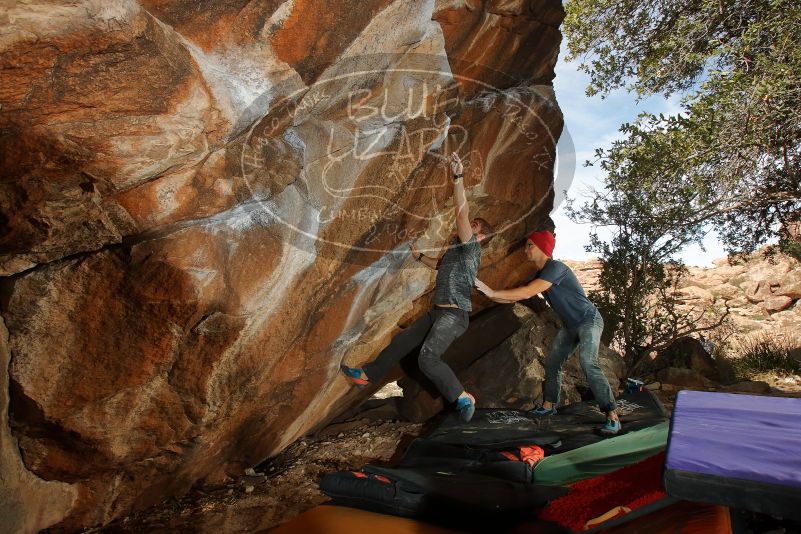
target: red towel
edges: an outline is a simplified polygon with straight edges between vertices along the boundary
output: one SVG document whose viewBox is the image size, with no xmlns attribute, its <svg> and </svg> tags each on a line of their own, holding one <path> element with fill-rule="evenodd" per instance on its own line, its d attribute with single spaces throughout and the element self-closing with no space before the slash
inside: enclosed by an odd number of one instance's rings
<svg viewBox="0 0 801 534">
<path fill-rule="evenodd" d="M 608 521 L 628 512 L 618 507 L 624 507 L 631 511 L 666 497 L 662 482 L 665 456 L 663 452 L 640 462 L 607 474 L 577 482 L 571 486 L 570 493 L 550 503 L 540 514 L 540 519 L 557 523 L 574 531 L 582 531 L 597 525 L 587 526 L 587 522 L 608 514 L 604 521 Z"/>
</svg>

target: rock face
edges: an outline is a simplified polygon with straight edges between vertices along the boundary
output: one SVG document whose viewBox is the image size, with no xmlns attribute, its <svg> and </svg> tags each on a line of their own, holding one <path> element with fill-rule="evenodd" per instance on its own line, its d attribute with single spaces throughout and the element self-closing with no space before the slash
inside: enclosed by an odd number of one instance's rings
<svg viewBox="0 0 801 534">
<path fill-rule="evenodd" d="M 354 400 L 337 371 L 340 363 L 358 364 L 375 356 L 398 327 L 423 311 L 433 282 L 432 273 L 411 261 L 406 250 L 412 237 L 433 256 L 452 236 L 452 203 L 446 156 L 456 150 L 464 157 L 471 213 L 493 222 L 498 233 L 484 251 L 482 277 L 516 284 L 527 275 L 514 245 L 551 210 L 554 154 L 563 121 L 551 87 L 564 13 L 556 0 L 382 0 L 314 2 L 307 0 L 221 0 L 199 3 L 182 0 L 88 0 L 58 4 L 34 1 L 7 6 L 0 15 L 0 166 L 0 312 L 8 330 L 11 435 L 3 422 L 2 466 L 15 464 L 19 479 L 40 481 L 20 503 L 29 519 L 19 528 L 32 532 L 56 523 L 66 529 L 99 524 L 183 492 L 198 480 L 217 480 L 271 456 Z"/>
<path fill-rule="evenodd" d="M 73 504 L 77 496 L 77 489 L 69 483 L 42 480 L 27 469 L 22 460 L 16 439 L 12 435 L 8 425 L 9 389 L 7 372 L 10 355 L 8 344 L 8 332 L 0 319 L 0 405 L 0 516 L 2 520 L 2 532 L 37 532 L 41 524 L 51 524 L 60 520 Z M 41 506 L 44 501 L 48 506 Z"/>
<path fill-rule="evenodd" d="M 677 340 L 661 352 L 649 363 L 644 367 L 643 372 L 649 371 L 655 373 L 665 369 L 672 368 L 687 369 L 695 371 L 703 377 L 710 380 L 720 380 L 719 371 L 714 359 L 706 350 L 700 341 L 691 337 L 685 337 Z M 667 378 L 663 380 L 670 382 Z"/>
</svg>

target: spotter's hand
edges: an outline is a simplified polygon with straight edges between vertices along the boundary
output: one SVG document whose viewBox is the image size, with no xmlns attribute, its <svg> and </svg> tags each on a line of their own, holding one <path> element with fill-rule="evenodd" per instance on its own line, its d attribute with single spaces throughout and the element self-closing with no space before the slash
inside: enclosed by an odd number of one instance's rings
<svg viewBox="0 0 801 534">
<path fill-rule="evenodd" d="M 481 292 L 487 296 L 491 298 L 493 296 L 494 290 L 492 289 L 479 279 L 476 279 L 475 283 L 475 287 Z"/>
</svg>

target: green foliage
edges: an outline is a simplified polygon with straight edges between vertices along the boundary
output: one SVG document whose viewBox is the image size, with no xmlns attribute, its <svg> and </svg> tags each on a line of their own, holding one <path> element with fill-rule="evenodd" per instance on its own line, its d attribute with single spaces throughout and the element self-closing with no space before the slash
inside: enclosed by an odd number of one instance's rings
<svg viewBox="0 0 801 534">
<path fill-rule="evenodd" d="M 670 154 L 661 148 L 665 142 L 679 146 L 684 140 L 677 125 L 664 130 L 645 130 L 626 124 L 621 128 L 637 142 L 617 141 L 608 152 L 598 151 L 601 168 L 605 176 L 605 190 L 594 192 L 590 200 L 579 208 L 569 201 L 567 212 L 575 222 L 592 224 L 595 229 L 591 235 L 588 251 L 599 254 L 602 266 L 599 282 L 600 290 L 590 296 L 599 307 L 611 331 L 606 337 L 622 352 L 630 368 L 650 352 L 657 351 L 681 337 L 711 328 L 704 315 L 679 311 L 676 300 L 677 286 L 687 272 L 685 267 L 675 259 L 676 254 L 690 243 L 700 243 L 704 235 L 703 224 L 695 222 L 705 192 L 692 181 L 678 173 Z M 596 230 L 600 227 L 607 228 L 613 233 L 610 240 L 601 239 Z"/>
<path fill-rule="evenodd" d="M 782 240 L 779 245 L 779 248 L 781 252 L 790 256 L 794 258 L 799 261 L 801 261 L 801 242 L 794 240 Z"/>
<path fill-rule="evenodd" d="M 739 351 L 739 357 L 731 358 L 730 361 L 738 378 L 747 379 L 754 378 L 761 374 L 766 373 L 785 375 L 801 374 L 801 363 L 792 357 L 791 351 L 801 345 L 801 340 L 792 340 L 786 337 L 772 337 L 765 335 L 750 338 L 743 343 Z"/>
<path fill-rule="evenodd" d="M 798 240 L 785 229 L 801 217 L 801 46 L 801 5 L 795 0 L 674 0 L 667 2 L 631 0 L 572 0 L 566 4 L 567 14 L 564 26 L 571 58 L 583 58 L 582 68 L 592 77 L 587 94 L 604 94 L 621 87 L 642 96 L 682 93 L 682 113 L 670 117 L 642 114 L 634 124 L 623 125 L 624 138 L 607 151 L 597 151 L 601 167 L 618 189 L 645 187 L 655 190 L 648 198 L 666 196 L 652 216 L 680 222 L 672 232 L 686 232 L 695 238 L 712 223 L 731 252 L 748 252 L 778 235 L 782 248 L 798 252 Z M 689 203 L 671 206 L 669 201 Z"/>
<path fill-rule="evenodd" d="M 599 290 L 590 293 L 589 297 L 598 307 L 605 319 L 605 329 L 602 340 L 621 351 L 630 370 L 647 355 L 662 349 L 681 337 L 720 326 L 727 315 L 727 310 L 710 323 L 707 310 L 700 312 L 680 311 L 676 297 L 678 285 L 687 272 L 685 267 L 673 258 L 676 252 L 690 242 L 699 240 L 703 234 L 690 232 L 684 233 L 674 231 L 683 216 L 689 199 L 677 199 L 683 194 L 680 188 L 674 192 L 676 196 L 654 195 L 656 189 L 647 187 L 618 187 L 621 183 L 610 179 L 606 192 L 596 194 L 592 201 L 576 210 L 570 202 L 567 210 L 573 220 L 608 227 L 614 232 L 610 241 L 604 241 L 595 232 L 591 234 L 588 250 L 599 254 L 602 268 L 599 278 Z"/>
<path fill-rule="evenodd" d="M 619 87 L 636 93 L 640 99 L 654 94 L 681 94 L 681 112 L 672 116 L 641 114 L 634 123 L 621 125 L 623 137 L 606 150 L 597 150 L 595 162 L 603 173 L 606 186 L 581 207 L 568 206 L 573 220 L 612 229 L 612 239 L 605 241 L 593 233 L 588 250 L 599 254 L 603 265 L 599 293 L 592 296 L 614 325 L 612 336 L 631 366 L 646 354 L 685 334 L 717 326 L 676 310 L 675 290 L 685 270 L 674 258 L 690 243 L 701 241 L 710 226 L 715 227 L 730 253 L 745 253 L 778 236 L 780 249 L 797 255 L 801 250 L 797 235 L 788 231 L 801 217 L 801 45 L 801 4 L 793 0 L 572 0 L 566 3 L 567 16 L 563 26 L 572 59 L 581 58 L 581 68 L 591 76 L 587 93 L 605 95 Z"/>
</svg>

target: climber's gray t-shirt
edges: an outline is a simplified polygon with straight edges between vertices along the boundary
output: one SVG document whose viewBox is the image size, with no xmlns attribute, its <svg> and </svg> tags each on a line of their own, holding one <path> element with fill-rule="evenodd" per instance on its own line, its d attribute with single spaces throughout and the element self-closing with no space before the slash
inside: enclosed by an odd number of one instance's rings
<svg viewBox="0 0 801 534">
<path fill-rule="evenodd" d="M 549 258 L 543 268 L 536 277 L 552 283 L 551 287 L 543 293 L 544 297 L 560 318 L 566 327 L 573 328 L 593 317 L 597 310 L 594 304 L 589 300 L 575 275 L 569 267 L 560 261 Z"/>
<path fill-rule="evenodd" d="M 433 305 L 454 304 L 464 311 L 471 311 L 471 290 L 474 285 L 480 261 L 481 250 L 480 246 L 474 234 L 468 242 L 462 243 L 457 236 L 440 261 L 436 277 L 436 284 Z"/>
</svg>

